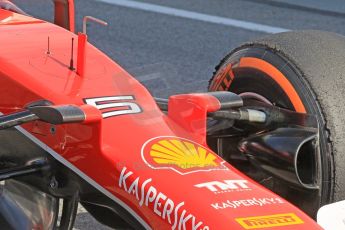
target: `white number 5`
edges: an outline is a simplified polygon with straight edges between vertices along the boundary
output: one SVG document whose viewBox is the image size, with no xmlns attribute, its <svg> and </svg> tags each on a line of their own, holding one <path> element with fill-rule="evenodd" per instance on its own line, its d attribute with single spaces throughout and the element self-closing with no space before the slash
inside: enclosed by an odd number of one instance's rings
<svg viewBox="0 0 345 230">
<path fill-rule="evenodd" d="M 103 110 L 102 113 L 103 118 L 105 118 L 127 114 L 134 114 L 142 112 L 142 110 L 139 105 L 134 102 L 129 102 L 135 100 L 134 96 L 107 96 L 109 97 L 104 97 L 90 98 L 84 99 L 85 103 L 94 106 L 100 110 Z"/>
</svg>

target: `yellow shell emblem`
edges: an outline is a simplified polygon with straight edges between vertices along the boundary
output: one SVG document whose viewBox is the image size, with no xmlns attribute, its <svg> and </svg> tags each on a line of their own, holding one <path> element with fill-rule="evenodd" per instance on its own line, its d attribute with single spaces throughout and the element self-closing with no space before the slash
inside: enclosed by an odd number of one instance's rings
<svg viewBox="0 0 345 230">
<path fill-rule="evenodd" d="M 221 159 L 217 157 L 214 153 L 202 146 L 198 144 L 188 140 L 180 138 L 167 138 L 161 137 L 150 141 L 143 146 L 142 156 L 145 162 L 150 166 L 155 169 L 169 168 L 179 172 L 183 174 L 188 173 L 194 171 L 208 171 L 218 169 L 226 169 L 226 167 L 222 165 Z"/>
<path fill-rule="evenodd" d="M 162 140 L 155 144 L 151 148 L 150 155 L 156 163 L 161 164 L 175 165 L 180 168 L 185 169 L 199 167 L 203 167 L 215 166 L 219 165 L 215 162 L 216 158 L 213 154 L 208 152 L 205 148 L 199 146 L 195 146 L 193 143 L 185 141 L 178 140 Z"/>
</svg>

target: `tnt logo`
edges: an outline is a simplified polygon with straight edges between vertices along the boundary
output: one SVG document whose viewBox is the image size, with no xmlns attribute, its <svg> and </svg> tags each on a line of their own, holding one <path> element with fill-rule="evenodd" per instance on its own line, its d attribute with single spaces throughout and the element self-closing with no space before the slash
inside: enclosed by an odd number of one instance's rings
<svg viewBox="0 0 345 230">
<path fill-rule="evenodd" d="M 206 188 L 211 191 L 217 194 L 220 193 L 232 192 L 237 191 L 247 191 L 252 189 L 247 185 L 249 181 L 245 180 L 225 180 L 221 182 L 219 181 L 213 181 L 199 184 L 195 185 L 195 187 L 200 188 Z"/>
</svg>

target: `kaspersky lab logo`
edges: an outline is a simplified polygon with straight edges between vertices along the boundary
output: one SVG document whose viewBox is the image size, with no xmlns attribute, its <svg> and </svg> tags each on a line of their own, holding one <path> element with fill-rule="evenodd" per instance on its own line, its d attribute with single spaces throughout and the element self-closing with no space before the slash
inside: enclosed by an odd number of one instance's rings
<svg viewBox="0 0 345 230">
<path fill-rule="evenodd" d="M 147 141 L 143 146 L 141 152 L 142 158 L 146 164 L 150 167 L 154 169 L 167 169 L 172 170 L 182 175 L 197 172 L 203 171 L 222 170 L 228 170 L 228 168 L 222 164 L 226 163 L 214 153 L 202 146 L 196 143 L 186 139 L 177 137 L 157 137 Z"/>
</svg>

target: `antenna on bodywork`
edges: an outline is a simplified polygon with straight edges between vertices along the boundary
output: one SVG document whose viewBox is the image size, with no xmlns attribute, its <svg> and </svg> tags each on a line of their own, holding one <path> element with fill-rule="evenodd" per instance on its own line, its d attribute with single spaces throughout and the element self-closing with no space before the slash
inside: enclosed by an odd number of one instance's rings
<svg viewBox="0 0 345 230">
<path fill-rule="evenodd" d="M 47 52 L 46 52 L 48 55 L 51 54 L 50 49 L 50 38 L 48 35 L 47 44 Z"/>
<path fill-rule="evenodd" d="M 90 16 L 85 16 L 83 19 L 83 33 L 86 34 L 87 34 L 87 23 L 88 21 L 92 21 L 104 26 L 107 26 L 108 24 L 108 23 L 100 19 Z"/>
<path fill-rule="evenodd" d="M 85 69 L 86 55 L 86 49 L 87 39 L 87 35 L 83 33 L 78 33 L 78 45 L 77 62 L 77 74 L 82 77 L 84 76 Z"/>
<path fill-rule="evenodd" d="M 74 70 L 74 58 L 73 60 L 74 53 L 74 38 L 72 38 L 71 43 L 71 52 L 70 65 L 69 69 L 72 70 Z"/>
<path fill-rule="evenodd" d="M 86 54 L 87 34 L 87 23 L 88 21 L 92 21 L 107 27 L 108 23 L 104 21 L 91 16 L 85 16 L 83 19 L 83 31 L 82 33 L 78 33 L 78 45 L 77 64 L 77 74 L 82 77 L 84 76 L 85 70 Z"/>
</svg>

